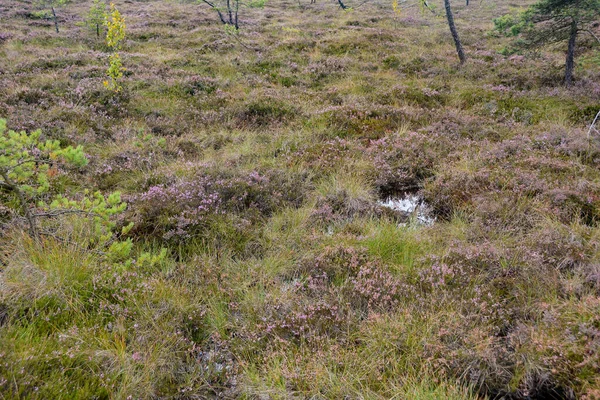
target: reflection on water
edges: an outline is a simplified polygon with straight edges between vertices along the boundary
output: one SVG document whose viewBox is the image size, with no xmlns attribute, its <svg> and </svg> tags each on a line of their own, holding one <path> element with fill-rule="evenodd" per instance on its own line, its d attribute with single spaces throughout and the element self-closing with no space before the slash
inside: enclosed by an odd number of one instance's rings
<svg viewBox="0 0 600 400">
<path fill-rule="evenodd" d="M 419 223 L 423 225 L 432 225 L 435 221 L 430 208 L 424 200 L 419 196 L 415 194 L 407 194 L 395 197 L 393 196 L 389 197 L 384 200 L 377 201 L 379 205 L 414 218 Z"/>
</svg>

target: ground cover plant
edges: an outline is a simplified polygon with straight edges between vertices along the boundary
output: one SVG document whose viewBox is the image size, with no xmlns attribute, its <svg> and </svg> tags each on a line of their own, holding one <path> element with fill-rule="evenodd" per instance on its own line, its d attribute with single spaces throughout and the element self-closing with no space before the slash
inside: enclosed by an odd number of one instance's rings
<svg viewBox="0 0 600 400">
<path fill-rule="evenodd" d="M 210 2 L 159 0 L 49 2 L 0 0 L 0 398 L 46 399 L 600 399 L 600 137 L 589 127 L 600 109 L 600 66 L 596 2 L 519 1 L 448 2 L 324 1 Z M 561 29 L 556 43 L 533 48 L 526 44 L 545 22 L 521 17 L 553 8 L 579 15 L 576 47 L 570 48 Z M 571 75 L 565 83 L 565 58 L 572 48 Z M 458 60 L 454 34 L 459 35 L 463 56 Z"/>
</svg>

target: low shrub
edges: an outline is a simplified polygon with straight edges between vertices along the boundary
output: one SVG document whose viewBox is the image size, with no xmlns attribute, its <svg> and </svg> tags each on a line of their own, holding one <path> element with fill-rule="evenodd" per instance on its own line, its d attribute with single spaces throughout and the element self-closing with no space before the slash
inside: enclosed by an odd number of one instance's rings
<svg viewBox="0 0 600 400">
<path fill-rule="evenodd" d="M 134 197 L 136 207 L 135 218 L 136 224 L 135 233 L 157 235 L 169 239 L 185 239 L 200 234 L 207 225 L 207 221 L 213 217 L 227 213 L 231 213 L 248 217 L 252 220 L 269 215 L 276 210 L 285 206 L 299 207 L 304 198 L 306 183 L 301 175 L 287 175 L 280 171 L 274 170 L 261 173 L 254 171 L 246 173 L 234 173 L 216 170 L 209 172 L 199 173 L 190 178 L 174 179 L 169 183 L 152 186 L 145 192 Z"/>
</svg>

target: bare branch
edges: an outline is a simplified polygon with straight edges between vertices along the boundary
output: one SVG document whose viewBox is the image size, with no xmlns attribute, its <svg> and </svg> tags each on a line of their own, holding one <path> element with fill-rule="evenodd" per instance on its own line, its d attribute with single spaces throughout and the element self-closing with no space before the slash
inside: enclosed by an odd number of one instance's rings
<svg viewBox="0 0 600 400">
<path fill-rule="evenodd" d="M 597 131 L 595 127 L 595 125 L 600 116 L 600 110 L 596 115 L 594 119 L 589 128 L 587 135 L 588 139 L 590 138 L 592 130 Z"/>
<path fill-rule="evenodd" d="M 595 39 L 596 39 L 597 42 L 600 43 L 600 38 L 594 34 L 592 30 L 590 29 L 582 29 L 583 32 L 587 32 L 588 33 Z"/>
<path fill-rule="evenodd" d="M 426 0 L 423 0 L 422 2 L 425 7 L 429 10 L 435 15 L 435 11 L 429 6 Z"/>
<path fill-rule="evenodd" d="M 339 5 L 343 10 L 348 9 L 348 6 L 345 5 L 342 0 L 337 0 Z"/>
<path fill-rule="evenodd" d="M 212 8 L 216 10 L 220 19 L 223 24 L 227 24 L 221 12 L 217 6 L 215 6 L 215 4 L 207 0 L 201 0 Z"/>
<path fill-rule="evenodd" d="M 234 35 L 229 35 L 231 36 L 243 47 L 248 50 L 252 50 L 257 52 L 262 51 L 260 50 L 262 49 L 258 48 L 251 47 L 247 45 L 239 38 L 237 34 L 232 34 Z"/>
<path fill-rule="evenodd" d="M 56 209 L 46 212 L 32 214 L 32 216 L 36 218 L 41 217 L 48 218 L 55 217 L 63 215 L 75 214 L 84 215 L 88 217 L 92 216 L 103 217 L 95 212 L 75 209 Z"/>
<path fill-rule="evenodd" d="M 78 243 L 71 241 L 56 235 L 53 233 L 46 231 L 39 231 L 40 235 L 50 237 L 59 242 L 66 244 L 71 245 L 81 250 L 83 250 L 87 252 L 91 252 L 97 254 L 101 256 L 105 256 L 107 254 L 106 253 L 99 250 L 94 250 L 86 248 L 85 248 Z"/>
</svg>

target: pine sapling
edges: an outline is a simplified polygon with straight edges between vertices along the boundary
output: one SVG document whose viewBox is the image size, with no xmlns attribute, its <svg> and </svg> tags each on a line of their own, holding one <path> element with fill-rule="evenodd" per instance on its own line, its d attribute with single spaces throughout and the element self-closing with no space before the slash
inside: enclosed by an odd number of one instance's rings
<svg viewBox="0 0 600 400">
<path fill-rule="evenodd" d="M 36 219 L 43 215 L 35 213 L 37 201 L 50 190 L 50 177 L 56 174 L 57 167 L 62 164 L 69 164 L 77 166 L 85 166 L 88 161 L 84 154 L 81 145 L 75 148 L 71 146 L 62 148 L 57 140 L 41 140 L 41 130 L 28 133 L 24 131 L 18 132 L 6 129 L 6 121 L 0 118 L 0 186 L 9 196 L 14 198 L 22 211 L 30 234 L 35 239 L 39 239 Z"/>
<path fill-rule="evenodd" d="M 87 26 L 96 33 L 97 37 L 100 37 L 101 30 L 101 26 L 103 26 L 106 19 L 106 3 L 102 0 L 93 0 L 92 6 L 90 8 L 87 15 L 86 22 Z"/>
</svg>

